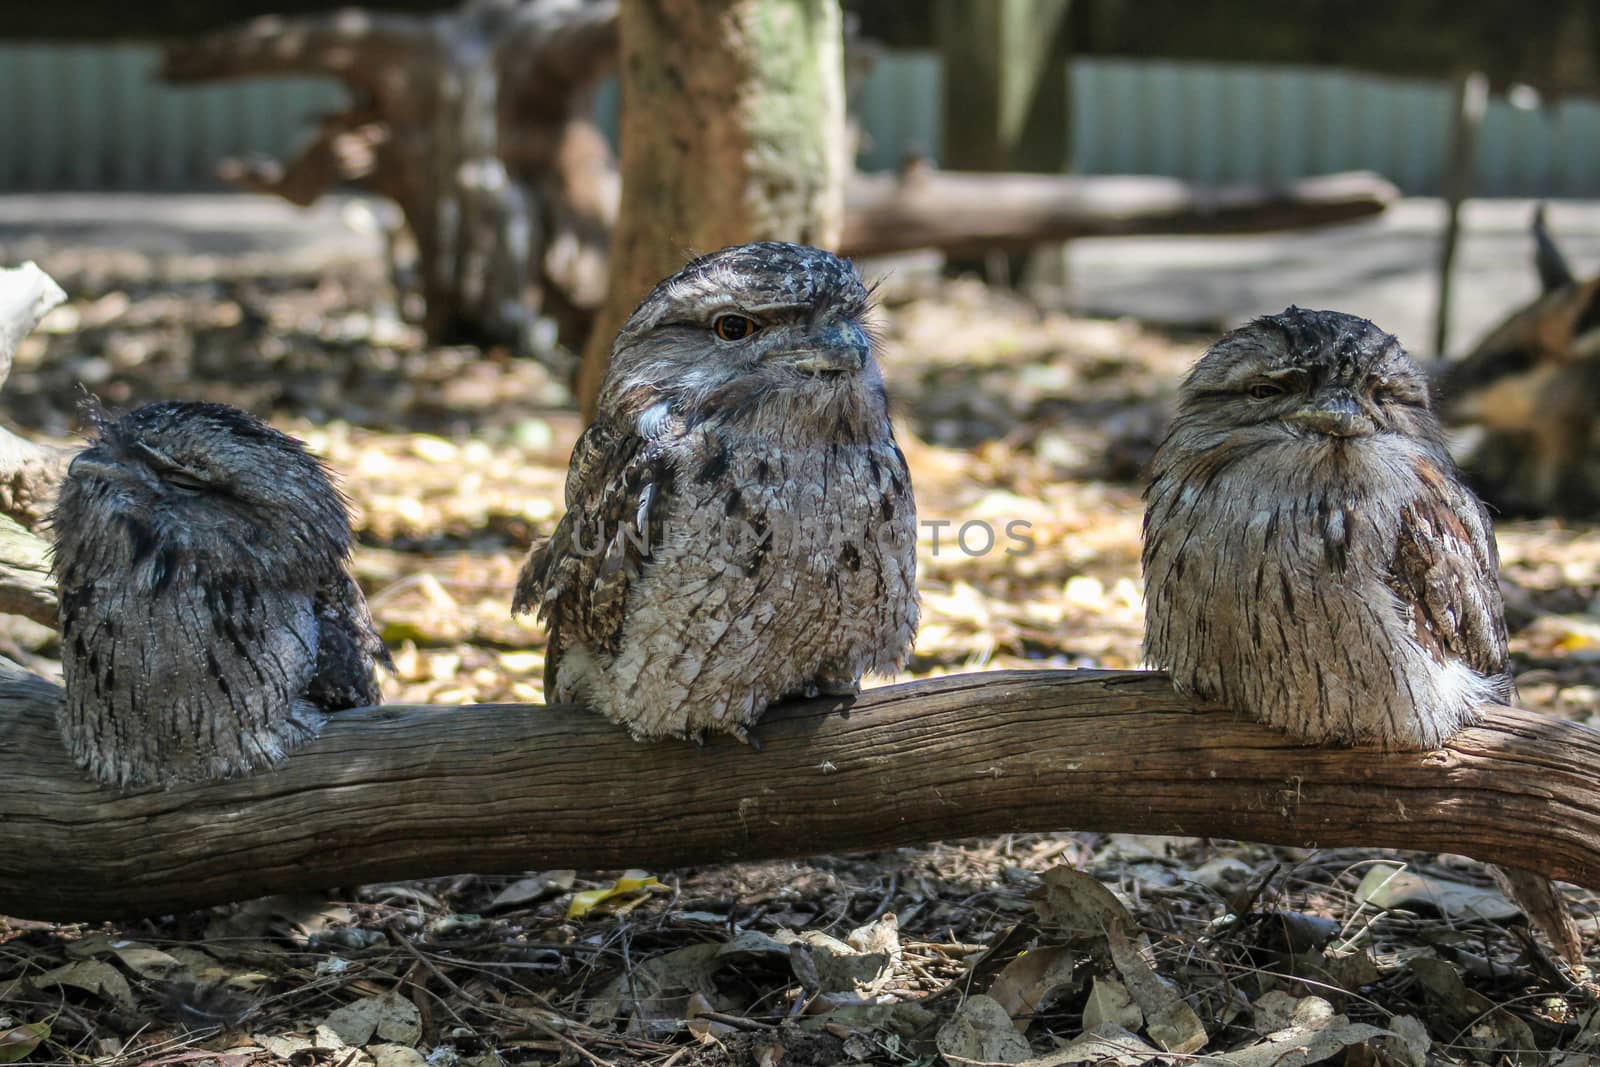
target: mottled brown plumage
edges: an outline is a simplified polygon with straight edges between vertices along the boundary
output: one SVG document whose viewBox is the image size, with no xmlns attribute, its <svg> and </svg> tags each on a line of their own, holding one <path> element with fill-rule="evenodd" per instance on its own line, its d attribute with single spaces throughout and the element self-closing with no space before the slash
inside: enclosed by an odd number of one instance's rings
<svg viewBox="0 0 1600 1067">
<path fill-rule="evenodd" d="M 228 777 L 270 764 L 318 731 L 323 712 L 379 702 L 373 661 L 389 661 L 347 564 L 352 537 L 344 502 L 318 461 L 296 440 L 235 409 L 215 404 L 175 402 L 148 405 L 101 426 L 99 438 L 73 460 L 52 518 L 66 689 L 62 733 L 76 759 L 105 784 L 123 786 Z"/>
<path fill-rule="evenodd" d="M 1292 308 L 1235 330 L 1212 346 L 1183 383 L 1172 428 L 1155 456 L 1148 490 L 1143 561 L 1147 608 L 1145 650 L 1150 663 L 1170 671 L 1178 687 L 1314 741 L 1377 740 L 1398 747 L 1434 747 L 1475 719 L 1479 704 L 1508 698 L 1511 689 L 1493 529 L 1483 506 L 1457 476 L 1429 404 L 1426 380 L 1393 337 L 1354 315 Z"/>
<path fill-rule="evenodd" d="M 1435 747 L 1476 719 L 1479 704 L 1509 699 L 1512 688 L 1492 526 L 1483 506 L 1459 477 L 1445 449 L 1423 376 L 1393 337 L 1356 316 L 1291 308 L 1226 335 L 1204 355 L 1180 389 L 1178 412 L 1153 464 L 1145 528 L 1146 656 L 1171 672 L 1179 689 L 1233 707 L 1312 742 L 1373 740 L 1398 748 Z M 1579 932 L 1557 889 L 1542 874 L 1490 866 L 1497 883 L 1572 963 L 1582 959 Z"/>
<path fill-rule="evenodd" d="M 514 611 L 536 610 L 550 633 L 545 683 L 549 700 L 585 703 L 643 738 L 745 731 L 773 700 L 795 693 L 852 693 L 865 672 L 895 670 L 909 650 L 916 626 L 914 506 L 906 463 L 895 443 L 867 326 L 869 296 L 851 265 L 821 250 L 779 243 L 756 243 L 703 256 L 654 288 L 617 335 L 596 418 L 573 451 L 566 487 L 567 512 L 550 540 L 533 552 L 518 581 Z"/>
</svg>

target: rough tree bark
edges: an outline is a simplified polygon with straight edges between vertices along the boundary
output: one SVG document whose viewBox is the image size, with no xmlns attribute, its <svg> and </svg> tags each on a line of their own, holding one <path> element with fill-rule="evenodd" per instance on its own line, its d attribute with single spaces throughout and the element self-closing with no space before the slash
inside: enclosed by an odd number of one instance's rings
<svg viewBox="0 0 1600 1067">
<path fill-rule="evenodd" d="M 0 662 L 0 900 L 0 913 L 59 920 L 165 912 L 268 893 L 360 881 L 549 868 L 665 867 L 887 848 L 972 835 L 1071 829 L 1216 836 L 1303 846 L 1385 846 L 1457 852 L 1597 887 L 1600 875 L 1600 731 L 1510 708 L 1489 708 L 1484 721 L 1432 754 L 1307 747 L 1228 712 L 1199 709 L 1176 695 L 1164 676 L 1138 672 L 1030 671 L 948 677 L 863 693 L 845 719 L 825 700 L 780 706 L 761 723 L 762 752 L 720 737 L 702 749 L 688 743 L 640 744 L 598 717 L 572 709 L 529 706 L 389 707 L 336 714 L 322 736 L 272 771 L 237 780 L 118 795 L 91 783 L 72 765 L 57 737 L 50 709 L 60 690 Z"/>
<path fill-rule="evenodd" d="M 837 0 L 621 0 L 621 162 L 623 198 L 613 236 L 611 285 L 586 347 L 578 380 L 579 404 L 586 420 L 592 414 L 615 332 L 653 284 L 682 266 L 685 256 L 751 240 L 784 240 L 835 248 L 842 233 L 846 146 L 842 19 Z"/>
</svg>

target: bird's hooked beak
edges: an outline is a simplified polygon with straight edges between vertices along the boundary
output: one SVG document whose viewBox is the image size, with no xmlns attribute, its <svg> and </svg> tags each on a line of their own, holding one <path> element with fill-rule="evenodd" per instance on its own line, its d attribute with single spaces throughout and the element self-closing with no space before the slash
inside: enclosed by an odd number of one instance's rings
<svg viewBox="0 0 1600 1067">
<path fill-rule="evenodd" d="M 1286 421 L 1292 425 L 1317 433 L 1338 438 L 1350 438 L 1372 435 L 1377 428 L 1373 420 L 1363 409 L 1354 393 L 1342 389 L 1333 391 L 1287 416 Z"/>
<path fill-rule="evenodd" d="M 847 320 L 823 325 L 805 338 L 802 344 L 772 352 L 767 358 L 782 361 L 802 371 L 813 374 L 841 374 L 863 370 L 870 351 L 870 341 L 865 331 L 856 323 Z"/>
</svg>

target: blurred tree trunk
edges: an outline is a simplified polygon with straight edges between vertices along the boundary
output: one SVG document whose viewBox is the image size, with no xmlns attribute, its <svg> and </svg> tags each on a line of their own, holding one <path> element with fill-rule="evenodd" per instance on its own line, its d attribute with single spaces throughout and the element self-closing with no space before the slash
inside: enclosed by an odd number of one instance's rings
<svg viewBox="0 0 1600 1067">
<path fill-rule="evenodd" d="M 622 198 L 612 242 L 610 288 L 586 347 L 577 385 L 584 418 L 591 417 L 615 332 L 651 287 L 683 265 L 686 256 L 752 240 L 785 240 L 835 248 L 843 227 L 843 187 L 847 167 L 844 107 L 842 18 L 837 0 L 621 0 L 621 144 Z"/>
<path fill-rule="evenodd" d="M 944 165 L 954 171 L 1062 173 L 1070 167 L 1070 18 L 1073 0 L 988 0 L 982 4 L 962 0 L 938 0 L 937 25 L 944 66 L 943 113 Z M 986 271 L 993 281 L 1016 284 L 1031 254 L 1014 252 L 1002 259 L 998 253 L 983 257 L 952 258 L 949 265 L 955 272 Z M 1061 256 L 1061 249 L 1045 247 L 1031 252 L 1036 261 Z"/>
</svg>

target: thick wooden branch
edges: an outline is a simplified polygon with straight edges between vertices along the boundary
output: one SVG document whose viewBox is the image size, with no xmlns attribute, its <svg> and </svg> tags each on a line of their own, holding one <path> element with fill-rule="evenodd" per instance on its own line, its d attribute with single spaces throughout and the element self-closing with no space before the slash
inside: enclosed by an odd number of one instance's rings
<svg viewBox="0 0 1600 1067">
<path fill-rule="evenodd" d="M 1138 672 L 1030 671 L 955 676 L 876 690 L 860 697 L 846 719 L 821 701 L 777 707 L 761 725 L 762 752 L 723 737 L 706 745 L 633 743 L 622 730 L 578 709 L 529 706 L 389 707 L 337 714 L 321 737 L 273 771 L 239 780 L 120 795 L 99 788 L 75 770 L 57 738 L 50 710 L 60 691 L 12 666 L 0 682 L 0 913 L 54 920 L 165 912 L 259 894 L 370 880 L 548 868 L 668 867 L 886 848 L 972 835 L 1069 829 L 1205 835 L 1305 846 L 1383 846 L 1455 852 L 1600 886 L 1600 732 L 1524 711 L 1496 707 L 1443 751 L 1428 753 L 1309 748 L 1227 712 L 1199 709 L 1175 695 L 1163 676 Z"/>
<path fill-rule="evenodd" d="M 954 253 L 976 253 L 995 248 L 1024 248 L 1041 242 L 1085 237 L 1185 233 L 1242 233 L 1274 231 L 1354 221 L 1380 213 L 1400 196 L 1395 186 L 1375 174 L 1355 172 L 1299 180 L 1280 187 L 1240 186 L 1208 188 L 1176 179 L 1154 177 L 955 173 L 913 168 L 901 176 L 856 174 L 847 186 L 847 214 L 841 252 L 862 257 L 933 246 Z"/>
</svg>

